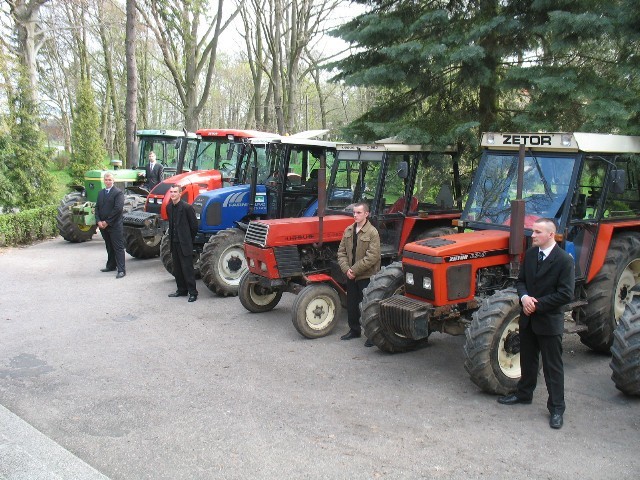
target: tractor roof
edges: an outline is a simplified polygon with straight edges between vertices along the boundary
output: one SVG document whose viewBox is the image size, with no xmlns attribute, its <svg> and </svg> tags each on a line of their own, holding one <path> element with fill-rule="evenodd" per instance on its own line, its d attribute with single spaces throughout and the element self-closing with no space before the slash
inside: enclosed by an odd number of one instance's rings
<svg viewBox="0 0 640 480">
<path fill-rule="evenodd" d="M 157 129 L 146 129 L 144 130 L 137 130 L 136 135 L 140 137 L 151 136 L 161 136 L 174 138 L 185 137 L 185 132 L 177 130 Z M 187 136 L 190 138 L 196 138 L 196 134 L 188 131 Z"/>
<path fill-rule="evenodd" d="M 454 147 L 448 146 L 443 149 L 434 147 L 429 145 L 410 145 L 399 143 L 377 143 L 373 144 L 344 144 L 338 145 L 337 149 L 347 151 L 378 152 L 391 152 L 395 153 L 400 152 L 426 152 L 449 153 L 453 153 L 457 150 Z"/>
<path fill-rule="evenodd" d="M 271 137 L 276 135 L 272 133 L 253 130 L 231 129 L 204 129 L 200 129 L 195 132 L 203 138 L 210 137 L 225 137 L 232 136 L 238 138 L 258 138 Z"/>
<path fill-rule="evenodd" d="M 499 133 L 487 132 L 482 135 L 482 146 L 489 149 L 504 150 L 517 150 L 521 145 L 525 145 L 527 149 L 542 151 L 560 151 L 575 152 L 579 151 L 593 153 L 640 153 L 640 136 L 631 136 L 593 133 L 572 132 L 543 133 L 539 132 L 529 133 Z"/>
</svg>

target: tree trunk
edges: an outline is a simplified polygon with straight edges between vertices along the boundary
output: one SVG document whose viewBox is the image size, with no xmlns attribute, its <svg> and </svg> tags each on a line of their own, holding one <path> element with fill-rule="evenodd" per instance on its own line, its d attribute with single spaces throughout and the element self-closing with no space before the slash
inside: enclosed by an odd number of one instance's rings
<svg viewBox="0 0 640 480">
<path fill-rule="evenodd" d="M 131 168 L 136 165 L 138 160 L 138 143 L 136 135 L 137 112 L 138 78 L 136 55 L 137 25 L 137 13 L 135 0 L 127 0 L 126 9 L 127 14 L 126 27 L 126 53 L 127 88 L 125 108 L 125 122 L 126 162 L 127 168 Z"/>
</svg>

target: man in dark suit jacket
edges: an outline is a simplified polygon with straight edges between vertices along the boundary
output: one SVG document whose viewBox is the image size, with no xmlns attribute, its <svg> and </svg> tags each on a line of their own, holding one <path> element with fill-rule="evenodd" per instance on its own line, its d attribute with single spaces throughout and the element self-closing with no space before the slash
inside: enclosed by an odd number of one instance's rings
<svg viewBox="0 0 640 480">
<path fill-rule="evenodd" d="M 504 404 L 531 403 L 533 394 L 536 387 L 540 353 L 542 358 L 543 371 L 548 392 L 547 407 L 551 415 L 550 426 L 557 429 L 562 427 L 565 408 L 564 393 L 564 377 L 562 355 L 562 336 L 564 329 L 564 313 L 562 307 L 568 304 L 573 298 L 575 282 L 575 266 L 573 258 L 555 243 L 556 226 L 552 219 L 540 218 L 533 223 L 532 243 L 533 247 L 527 250 L 516 286 L 522 307 L 519 323 L 521 378 L 514 394 L 498 398 L 498 402 Z"/>
<path fill-rule="evenodd" d="M 176 292 L 169 294 L 169 297 L 189 296 L 188 301 L 193 302 L 197 300 L 198 292 L 196 288 L 195 274 L 193 264 L 193 242 L 198 230 L 197 220 L 193 206 L 180 199 L 181 195 L 181 186 L 173 185 L 169 190 L 171 201 L 167 206 L 167 212 L 169 223 L 169 232 L 173 269 L 173 273 L 177 286 Z"/>
<path fill-rule="evenodd" d="M 163 166 L 156 161 L 156 155 L 154 151 L 150 151 L 148 155 L 149 164 L 145 167 L 146 185 L 149 191 L 150 191 L 157 185 L 162 182 L 163 176 Z"/>
<path fill-rule="evenodd" d="M 106 267 L 100 270 L 104 272 L 118 271 L 116 278 L 121 278 L 126 275 L 125 264 L 125 250 L 123 234 L 123 223 L 122 219 L 124 204 L 124 195 L 122 191 L 114 186 L 114 177 L 111 172 L 107 172 L 104 176 L 105 189 L 99 191 L 95 212 L 95 216 L 103 238 L 105 243 L 108 256 Z"/>
</svg>

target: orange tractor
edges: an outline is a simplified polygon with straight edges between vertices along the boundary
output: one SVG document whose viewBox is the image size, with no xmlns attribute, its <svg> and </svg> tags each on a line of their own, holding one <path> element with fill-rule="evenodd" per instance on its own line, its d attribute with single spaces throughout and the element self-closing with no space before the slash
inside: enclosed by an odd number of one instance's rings
<svg viewBox="0 0 640 480">
<path fill-rule="evenodd" d="M 596 351 L 609 351 L 616 325 L 634 294 L 633 289 L 640 277 L 640 189 L 638 173 L 640 137 L 579 133 L 549 133 L 513 134 L 485 133 L 482 139 L 483 153 L 461 218 L 455 221 L 459 233 L 415 242 L 405 246 L 402 261 L 391 264 L 374 276 L 364 295 L 361 320 L 366 336 L 384 352 L 403 352 L 424 345 L 432 332 L 466 335 L 465 367 L 473 382 L 486 392 L 504 394 L 515 390 L 520 374 L 518 318 L 520 313 L 520 304 L 514 287 L 524 250 L 530 245 L 531 225 L 539 217 L 554 218 L 558 226 L 557 243 L 574 257 L 576 276 L 575 299 L 567 308 L 565 331 L 578 333 L 583 343 Z"/>
<path fill-rule="evenodd" d="M 285 291 L 297 294 L 291 318 L 296 329 L 306 338 L 316 338 L 329 334 L 336 325 L 345 296 L 346 277 L 337 265 L 337 249 L 345 228 L 354 222 L 350 206 L 363 200 L 370 204 L 370 219 L 380 233 L 383 264 L 396 259 L 407 242 L 453 232 L 451 220 L 460 216 L 460 185 L 456 151 L 441 152 L 426 147 L 396 144 L 338 145 L 326 190 L 326 168 L 319 168 L 319 217 L 251 221 L 245 237 L 245 253 L 249 270 L 240 281 L 239 298 L 243 306 L 251 312 L 263 312 L 275 308 Z"/>
</svg>

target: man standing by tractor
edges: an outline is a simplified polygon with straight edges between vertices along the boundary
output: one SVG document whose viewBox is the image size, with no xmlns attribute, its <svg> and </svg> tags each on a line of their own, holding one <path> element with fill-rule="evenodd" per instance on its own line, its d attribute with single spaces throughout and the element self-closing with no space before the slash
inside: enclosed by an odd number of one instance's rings
<svg viewBox="0 0 640 480">
<path fill-rule="evenodd" d="M 338 262 L 342 271 L 347 277 L 347 305 L 349 332 L 342 336 L 340 340 L 348 340 L 361 337 L 360 314 L 359 306 L 363 297 L 363 291 L 369 283 L 371 277 L 380 270 L 381 260 L 380 238 L 377 229 L 368 221 L 369 207 L 367 203 L 361 202 L 354 205 L 353 212 L 355 223 L 346 228 L 338 249 Z M 365 346 L 370 347 L 374 344 L 367 340 Z"/>
<path fill-rule="evenodd" d="M 147 189 L 150 191 L 163 180 L 163 172 L 164 168 L 160 163 L 156 162 L 156 155 L 154 151 L 149 151 L 148 158 L 149 162 L 145 169 L 146 183 Z"/>
<path fill-rule="evenodd" d="M 114 186 L 114 175 L 110 172 L 104 173 L 104 180 L 105 188 L 99 192 L 95 210 L 95 217 L 102 236 L 104 240 L 108 256 L 106 267 L 100 270 L 103 272 L 109 272 L 117 270 L 116 278 L 119 279 L 126 275 L 125 266 L 125 251 L 123 233 L 123 223 L 122 219 L 124 204 L 124 194 L 120 189 Z"/>
<path fill-rule="evenodd" d="M 564 378 L 562 354 L 562 336 L 564 329 L 564 313 L 562 307 L 572 301 L 575 283 L 574 272 L 574 260 L 569 254 L 556 245 L 555 239 L 556 227 L 553 219 L 539 218 L 532 226 L 532 247 L 526 252 L 516 285 L 522 308 L 519 323 L 521 376 L 515 393 L 497 398 L 499 403 L 509 405 L 521 403 L 530 405 L 536 385 L 539 368 L 539 358 L 541 353 L 544 376 L 548 392 L 547 407 L 550 413 L 550 427 L 556 429 L 562 428 L 565 408 L 564 393 Z"/>
<path fill-rule="evenodd" d="M 169 297 L 188 296 L 188 302 L 193 302 L 197 300 L 198 293 L 196 286 L 195 273 L 193 263 L 193 241 L 198 231 L 198 224 L 193 206 L 181 199 L 181 186 L 173 185 L 169 190 L 171 201 L 167 206 L 167 213 L 169 224 L 169 236 L 174 275 L 177 286 L 176 292 L 169 294 Z"/>
</svg>

